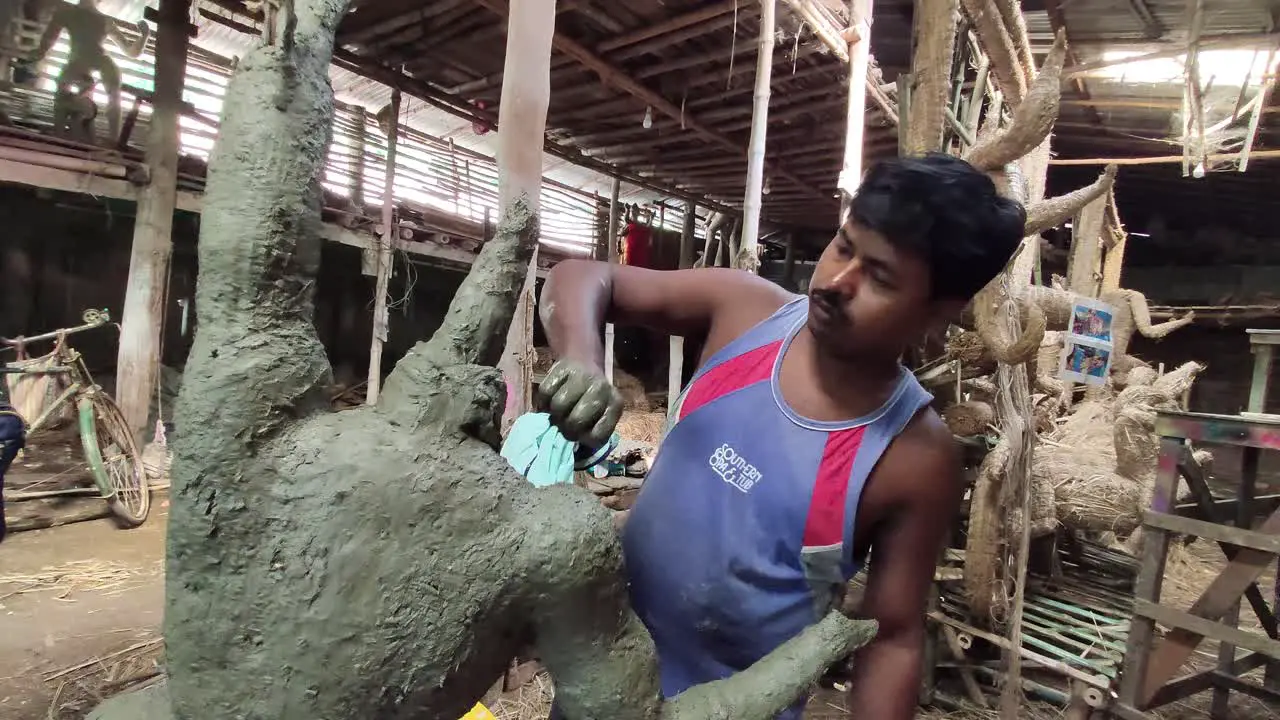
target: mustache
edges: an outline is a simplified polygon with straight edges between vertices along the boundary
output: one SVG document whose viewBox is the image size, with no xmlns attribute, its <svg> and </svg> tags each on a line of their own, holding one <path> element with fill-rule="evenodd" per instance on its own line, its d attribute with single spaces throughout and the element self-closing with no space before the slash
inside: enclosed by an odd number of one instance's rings
<svg viewBox="0 0 1280 720">
<path fill-rule="evenodd" d="M 828 289 L 810 289 L 809 296 L 811 301 L 815 301 L 831 309 L 838 309 L 842 305 L 843 299 L 840 292 Z"/>
</svg>

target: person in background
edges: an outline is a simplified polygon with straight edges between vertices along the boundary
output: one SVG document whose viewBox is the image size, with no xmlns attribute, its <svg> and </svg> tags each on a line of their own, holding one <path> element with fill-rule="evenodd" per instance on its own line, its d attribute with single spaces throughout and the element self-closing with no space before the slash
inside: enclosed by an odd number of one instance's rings
<svg viewBox="0 0 1280 720">
<path fill-rule="evenodd" d="M 1000 196 L 991 180 L 966 162 L 943 154 L 887 160 L 870 168 L 851 203 L 851 214 L 820 256 L 807 295 L 797 296 L 758 276 L 727 268 L 661 271 L 589 261 L 564 261 L 550 271 L 539 312 L 557 361 L 540 387 L 538 400 L 569 439 L 597 445 L 610 435 L 620 414 L 620 398 L 605 376 L 600 328 L 605 321 L 706 340 L 699 367 L 669 413 L 669 430 L 621 534 L 632 604 L 656 643 L 664 697 L 740 671 L 820 619 L 869 556 L 868 579 L 860 613 L 879 622 L 876 640 L 856 653 L 850 691 L 856 718 L 905 720 L 916 715 L 927 590 L 964 493 L 955 439 L 929 405 L 932 398 L 900 362 L 905 349 L 947 326 L 978 291 L 1001 272 L 1021 240 L 1026 213 L 1018 203 Z M 781 717 L 800 718 L 802 701 Z"/>
<path fill-rule="evenodd" d="M 22 418 L 7 401 L 7 397 L 2 387 L 0 387 L 0 543 L 5 539 L 6 527 L 4 516 L 4 503 L 3 490 L 5 474 L 13 460 L 25 444 L 25 423 Z M 3 376 L 0 376 L 0 386 L 3 386 Z"/>
</svg>

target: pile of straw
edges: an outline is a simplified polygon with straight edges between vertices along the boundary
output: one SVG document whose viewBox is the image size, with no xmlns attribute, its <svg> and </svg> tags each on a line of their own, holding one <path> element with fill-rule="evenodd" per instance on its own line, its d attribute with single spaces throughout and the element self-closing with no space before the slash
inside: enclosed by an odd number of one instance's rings
<svg viewBox="0 0 1280 720">
<path fill-rule="evenodd" d="M 0 574 L 0 601 L 11 596 L 43 592 L 52 593 L 57 600 L 74 601 L 74 595 L 86 592 L 92 592 L 99 595 L 116 595 L 130 588 L 141 575 L 152 575 L 151 571 L 141 570 L 135 566 L 120 564 L 105 560 L 94 559 L 71 561 L 59 566 L 46 568 L 34 573 Z M 161 572 L 158 563 L 153 572 Z"/>
<path fill-rule="evenodd" d="M 648 444 L 656 447 L 660 442 L 666 419 L 665 412 L 652 412 L 629 410 L 624 410 L 616 427 L 616 431 L 622 439 Z"/>
<path fill-rule="evenodd" d="M 549 715 L 554 694 L 552 679 L 548 673 L 544 671 L 536 674 L 530 681 L 519 687 L 502 694 L 497 700 L 486 705 L 498 720 L 545 720 Z"/>
</svg>

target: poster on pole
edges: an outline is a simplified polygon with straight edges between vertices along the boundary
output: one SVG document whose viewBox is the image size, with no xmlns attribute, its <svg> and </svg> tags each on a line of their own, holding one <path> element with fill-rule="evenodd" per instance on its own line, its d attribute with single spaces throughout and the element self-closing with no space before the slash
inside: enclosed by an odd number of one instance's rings
<svg viewBox="0 0 1280 720">
<path fill-rule="evenodd" d="M 1063 380 L 1091 385 L 1101 385 L 1105 383 L 1109 374 L 1112 357 L 1112 346 L 1108 343 L 1101 343 L 1069 334 L 1066 339 L 1061 376 Z"/>
<path fill-rule="evenodd" d="M 1113 329 L 1115 314 L 1113 307 L 1094 298 L 1077 295 L 1073 299 L 1068 327 L 1064 337 L 1064 347 L 1060 377 L 1065 381 L 1090 385 L 1104 385 L 1109 375 L 1113 350 Z"/>
<path fill-rule="evenodd" d="M 1112 330 L 1114 318 L 1114 309 L 1109 305 L 1092 298 L 1077 295 L 1073 300 L 1070 324 L 1068 334 L 1075 337 L 1099 343 L 1113 343 Z"/>
</svg>

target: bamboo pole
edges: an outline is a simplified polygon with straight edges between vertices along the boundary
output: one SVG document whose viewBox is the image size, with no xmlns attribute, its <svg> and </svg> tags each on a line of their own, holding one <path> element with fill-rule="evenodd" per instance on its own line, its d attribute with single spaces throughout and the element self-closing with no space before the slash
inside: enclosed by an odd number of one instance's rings
<svg viewBox="0 0 1280 720">
<path fill-rule="evenodd" d="M 606 258 L 609 263 L 615 264 L 619 261 L 618 243 L 620 179 L 614 178 L 612 182 L 607 231 L 607 253 Z M 608 380 L 613 383 L 614 372 L 615 330 L 613 323 L 606 323 L 605 330 L 605 373 Z"/>
<path fill-rule="evenodd" d="M 770 88 L 775 40 L 776 0 L 760 0 L 760 10 L 757 67 L 755 82 L 754 103 L 751 123 L 746 184 L 743 211 L 743 227 L 739 251 L 731 260 L 734 266 L 756 274 L 759 270 L 758 249 L 759 227 L 763 196 L 764 168 L 769 117 Z"/>
<path fill-rule="evenodd" d="M 555 0 L 511 0 L 507 16 L 507 37 L 498 125 L 499 219 L 514 202 L 524 198 L 535 215 L 540 214 L 545 129 L 550 93 L 550 65 L 555 22 Z M 508 384 L 515 392 L 514 402 L 509 397 L 504 415 L 504 428 L 531 408 L 533 351 L 533 311 L 538 251 L 535 243 L 520 297 L 507 335 L 506 344 L 499 366 Z"/>
<path fill-rule="evenodd" d="M 399 120 L 402 95 L 398 89 L 392 89 L 389 121 L 385 129 L 387 136 L 387 146 L 385 176 L 383 188 L 383 204 L 381 216 L 381 232 L 376 239 L 375 292 L 374 297 L 373 322 L 367 383 L 366 404 L 376 405 L 380 396 L 383 348 L 388 336 L 388 287 L 394 259 L 393 252 L 396 227 L 394 216 L 395 200 L 394 196 Z"/>
<path fill-rule="evenodd" d="M 1238 172 L 1246 172 L 1253 146 L 1260 124 L 1261 116 L 1264 111 L 1264 107 L 1274 88 L 1276 81 L 1275 50 L 1269 53 L 1264 72 L 1266 79 L 1260 87 L 1251 112 L 1247 131 L 1239 157 Z"/>
<path fill-rule="evenodd" d="M 155 89 L 146 155 L 150 181 L 139 193 L 130 258 L 128 281 L 122 313 L 117 365 L 116 398 L 128 427 L 136 434 L 143 431 L 148 419 L 152 397 L 155 393 L 161 359 L 163 329 L 172 251 L 172 226 L 177 199 L 178 163 L 180 150 L 179 121 L 188 51 L 189 0 L 160 0 L 156 43 Z"/>
<path fill-rule="evenodd" d="M 850 68 L 843 165 L 837 180 L 841 198 L 840 223 L 844 223 L 849 207 L 849 203 L 861 180 L 862 172 L 862 155 L 865 126 L 867 87 L 867 76 L 870 64 L 871 30 L 870 25 L 873 15 L 873 0 L 849 0 L 850 24 L 857 29 L 858 41 L 848 48 Z"/>
</svg>

